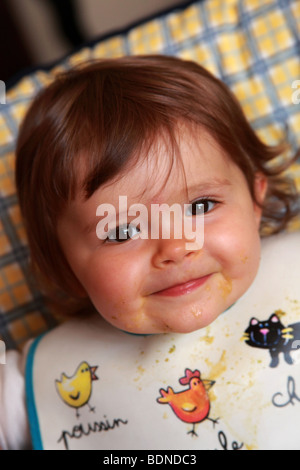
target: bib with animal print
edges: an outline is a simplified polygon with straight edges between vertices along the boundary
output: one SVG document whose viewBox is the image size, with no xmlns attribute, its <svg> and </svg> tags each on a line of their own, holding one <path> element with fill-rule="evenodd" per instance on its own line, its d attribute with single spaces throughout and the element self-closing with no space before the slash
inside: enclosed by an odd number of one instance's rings
<svg viewBox="0 0 300 470">
<path fill-rule="evenodd" d="M 28 355 L 26 375 L 27 403 L 34 449 L 160 449 L 176 450 L 253 449 L 300 449 L 300 436 L 298 425 L 300 418 L 300 257 L 300 233 L 272 237 L 263 241 L 261 263 L 257 278 L 244 296 L 207 328 L 188 334 L 132 335 L 118 330 L 104 322 L 99 315 L 89 319 L 69 321 L 34 342 Z"/>
</svg>

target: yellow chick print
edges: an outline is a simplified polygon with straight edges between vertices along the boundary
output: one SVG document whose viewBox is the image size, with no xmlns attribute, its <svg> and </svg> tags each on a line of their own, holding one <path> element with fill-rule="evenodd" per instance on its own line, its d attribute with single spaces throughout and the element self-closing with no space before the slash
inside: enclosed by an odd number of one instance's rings
<svg viewBox="0 0 300 470">
<path fill-rule="evenodd" d="M 92 380 L 99 380 L 95 373 L 98 366 L 91 366 L 83 360 L 77 368 L 73 376 L 69 377 L 62 373 L 61 380 L 55 380 L 58 393 L 63 401 L 68 405 L 76 409 L 76 416 L 80 417 L 78 409 L 88 404 L 90 411 L 94 411 L 94 408 L 89 405 L 89 402 L 92 391 Z"/>
</svg>

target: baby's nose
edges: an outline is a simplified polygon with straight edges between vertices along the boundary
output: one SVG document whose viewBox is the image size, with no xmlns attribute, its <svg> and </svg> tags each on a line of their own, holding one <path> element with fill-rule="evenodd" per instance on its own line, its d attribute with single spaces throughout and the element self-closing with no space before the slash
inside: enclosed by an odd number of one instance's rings
<svg viewBox="0 0 300 470">
<path fill-rule="evenodd" d="M 153 257 L 153 262 L 156 267 L 164 267 L 171 263 L 179 264 L 187 257 L 191 257 L 198 253 L 198 250 L 189 250 L 187 247 L 187 239 L 176 239 L 161 239 L 156 241 L 156 249 L 155 254 Z"/>
</svg>

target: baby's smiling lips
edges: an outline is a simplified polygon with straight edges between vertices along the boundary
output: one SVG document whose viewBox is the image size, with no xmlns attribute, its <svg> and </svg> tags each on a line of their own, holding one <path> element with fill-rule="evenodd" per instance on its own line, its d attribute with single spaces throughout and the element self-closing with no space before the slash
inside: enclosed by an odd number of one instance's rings
<svg viewBox="0 0 300 470">
<path fill-rule="evenodd" d="M 212 274 L 207 275 L 196 279 L 190 280 L 184 283 L 171 286 L 162 290 L 155 292 L 151 295 L 156 295 L 174 297 L 184 295 L 189 293 L 193 291 L 202 285 L 208 280 L 211 275 Z"/>
</svg>

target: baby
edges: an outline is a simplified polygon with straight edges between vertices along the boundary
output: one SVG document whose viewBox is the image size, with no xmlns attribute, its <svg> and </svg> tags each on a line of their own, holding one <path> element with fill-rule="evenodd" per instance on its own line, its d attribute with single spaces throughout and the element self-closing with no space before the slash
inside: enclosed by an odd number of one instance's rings
<svg viewBox="0 0 300 470">
<path fill-rule="evenodd" d="M 151 56 L 114 59 L 95 62 L 62 75 L 35 99 L 21 128 L 17 148 L 16 179 L 20 204 L 28 237 L 32 267 L 47 297 L 73 318 L 33 343 L 26 351 L 26 399 L 33 448 L 142 449 L 203 449 L 229 446 L 233 448 L 272 448 L 265 434 L 279 407 L 278 394 L 283 386 L 282 376 L 260 351 L 247 346 L 269 349 L 272 357 L 284 351 L 286 362 L 289 354 L 282 344 L 278 353 L 270 343 L 275 333 L 292 338 L 296 327 L 284 325 L 283 311 L 294 305 L 293 323 L 300 313 L 295 307 L 300 298 L 296 279 L 299 274 L 299 234 L 271 237 L 261 254 L 260 235 L 273 235 L 283 230 L 296 212 L 297 195 L 291 183 L 281 175 L 290 163 L 278 164 L 278 157 L 285 151 L 285 146 L 270 147 L 261 142 L 249 125 L 237 101 L 224 84 L 199 65 L 172 57 Z M 0 423 L 0 443 L 5 447 L 24 447 L 25 438 L 8 438 L 9 416 L 8 410 Z M 258 431 L 253 396 L 262 415 L 261 407 L 268 408 Z M 263 321 L 258 333 L 265 340 L 261 346 L 254 343 L 253 329 Z M 251 321 L 244 343 L 237 342 Z M 288 263 L 289 256 L 295 264 L 295 277 Z M 283 286 L 289 270 L 288 292 Z M 249 392 L 249 376 L 256 386 Z M 177 391 L 178 381 L 187 388 Z M 19 429 L 27 429 L 24 417 Z M 282 424 L 290 418 L 285 413 Z M 279 263 L 286 257 L 285 267 Z M 290 439 L 282 447 L 292 445 Z M 257 366 L 265 358 L 266 364 Z"/>
</svg>

